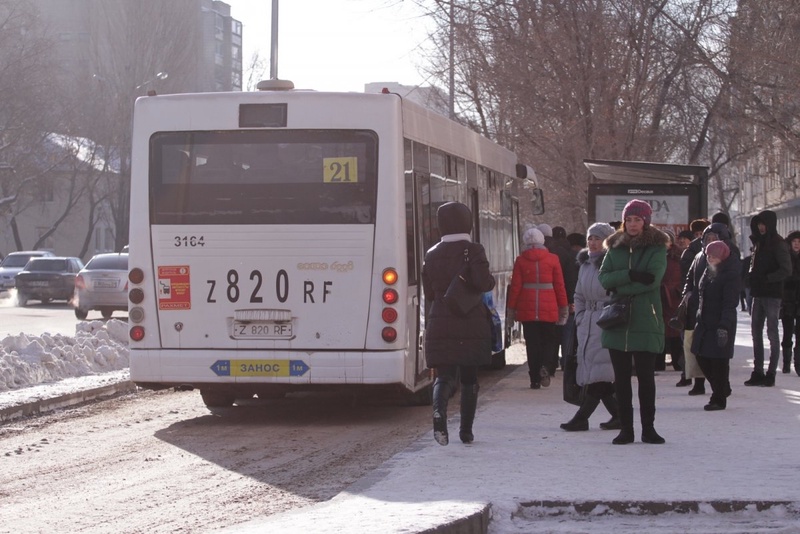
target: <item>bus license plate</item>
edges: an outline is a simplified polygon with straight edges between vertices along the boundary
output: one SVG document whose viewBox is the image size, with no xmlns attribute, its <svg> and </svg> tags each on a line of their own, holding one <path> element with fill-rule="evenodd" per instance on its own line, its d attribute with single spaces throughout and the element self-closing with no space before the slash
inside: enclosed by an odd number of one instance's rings
<svg viewBox="0 0 800 534">
<path fill-rule="evenodd" d="M 240 322 L 234 321 L 232 324 L 232 332 L 231 336 L 235 339 L 288 339 L 293 337 L 293 326 L 291 322 L 271 322 L 267 321 L 251 322 Z"/>
</svg>

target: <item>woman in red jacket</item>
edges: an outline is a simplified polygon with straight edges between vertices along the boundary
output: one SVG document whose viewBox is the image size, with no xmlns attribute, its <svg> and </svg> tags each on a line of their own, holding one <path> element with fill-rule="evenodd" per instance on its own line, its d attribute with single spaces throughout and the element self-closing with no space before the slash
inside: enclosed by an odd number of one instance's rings
<svg viewBox="0 0 800 534">
<path fill-rule="evenodd" d="M 522 323 L 528 362 L 531 389 L 538 389 L 542 386 L 549 387 L 550 380 L 548 372 L 543 366 L 545 357 L 553 352 L 559 344 L 560 338 L 557 326 L 565 324 L 568 314 L 568 303 L 561 266 L 558 256 L 549 252 L 545 247 L 543 234 L 537 228 L 530 228 L 523 234 L 523 241 L 529 248 L 516 258 L 511 281 L 508 306 L 511 320 L 516 320 Z"/>
</svg>

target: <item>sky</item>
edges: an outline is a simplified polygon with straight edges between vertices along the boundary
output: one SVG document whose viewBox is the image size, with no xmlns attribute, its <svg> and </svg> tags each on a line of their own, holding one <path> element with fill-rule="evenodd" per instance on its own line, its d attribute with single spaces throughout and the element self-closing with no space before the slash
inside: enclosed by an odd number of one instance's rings
<svg viewBox="0 0 800 534">
<path fill-rule="evenodd" d="M 418 440 L 329 501 L 287 513 L 256 519 L 232 518 L 230 533 L 295 532 L 337 533 L 344 532 L 419 532 L 477 513 L 491 502 L 490 534 L 555 533 L 592 532 L 606 534 L 698 532 L 723 534 L 744 533 L 797 534 L 799 521 L 797 444 L 800 440 L 800 377 L 795 372 L 778 375 L 775 388 L 743 387 L 752 367 L 752 346 L 747 313 L 739 313 L 731 375 L 733 393 L 724 412 L 704 412 L 708 396 L 687 396 L 688 388 L 674 388 L 679 372 L 657 372 L 657 430 L 668 440 L 665 445 L 632 444 L 618 447 L 609 443 L 616 433 L 600 430 L 596 425 L 610 417 L 601 405 L 592 417 L 588 432 L 563 432 L 558 425 L 572 417 L 576 408 L 563 402 L 559 372 L 549 387 L 530 391 L 523 344 L 508 348 L 507 361 L 519 366 L 495 385 L 480 392 L 475 425 L 476 442 L 466 446 L 457 441 L 458 408 L 450 409 L 451 442 L 447 448 L 437 445 L 428 429 Z M 78 321 L 74 337 L 55 334 L 9 336 L 0 340 L 0 409 L 98 387 L 97 380 L 128 381 L 127 325 L 126 321 Z M 663 512 L 651 516 L 634 502 L 659 503 L 668 509 L 676 502 L 700 503 L 699 510 L 691 513 Z M 761 512 L 752 503 L 740 512 L 717 512 L 710 503 L 756 502 L 775 503 Z M 601 502 L 589 512 L 577 512 L 572 502 Z M 625 512 L 612 511 L 604 503 L 627 503 Z M 635 415 L 635 433 L 639 436 L 639 421 Z"/>
<path fill-rule="evenodd" d="M 279 3 L 278 56 L 278 78 L 293 81 L 297 88 L 325 91 L 351 91 L 362 92 L 367 82 L 397 82 L 407 85 L 426 85 L 426 80 L 417 67 L 422 60 L 422 52 L 428 44 L 428 19 L 423 16 L 413 0 L 284 0 Z M 258 51 L 265 62 L 265 77 L 269 77 L 271 46 L 271 12 L 272 0 L 225 0 L 231 7 L 231 16 L 243 23 L 243 56 L 246 69 L 254 52 Z M 244 72 L 243 84 L 247 85 L 248 73 Z"/>
</svg>

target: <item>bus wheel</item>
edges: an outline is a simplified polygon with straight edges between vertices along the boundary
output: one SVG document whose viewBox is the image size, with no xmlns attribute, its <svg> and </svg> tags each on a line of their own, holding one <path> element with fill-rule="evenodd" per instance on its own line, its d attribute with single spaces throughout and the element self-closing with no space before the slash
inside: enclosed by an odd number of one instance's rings
<svg viewBox="0 0 800 534">
<path fill-rule="evenodd" d="M 410 406 L 427 406 L 432 405 L 433 384 L 430 384 L 415 392 L 411 393 L 406 393 L 405 399 L 407 404 Z"/>
<path fill-rule="evenodd" d="M 505 350 L 492 354 L 491 360 L 491 364 L 487 367 L 491 370 L 501 370 L 505 368 L 506 364 L 506 359 Z"/>
<path fill-rule="evenodd" d="M 201 396 L 204 403 L 208 408 L 222 408 L 231 407 L 235 401 L 235 396 L 231 394 L 214 391 L 200 390 Z"/>
</svg>

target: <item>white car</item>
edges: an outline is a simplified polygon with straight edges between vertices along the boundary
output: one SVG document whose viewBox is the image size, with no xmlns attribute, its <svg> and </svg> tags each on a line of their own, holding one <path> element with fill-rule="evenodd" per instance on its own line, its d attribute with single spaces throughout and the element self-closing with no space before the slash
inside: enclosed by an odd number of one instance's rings
<svg viewBox="0 0 800 534">
<path fill-rule="evenodd" d="M 15 277 L 26 265 L 31 258 L 38 257 L 50 257 L 54 256 L 53 252 L 40 250 L 34 250 L 32 251 L 21 251 L 9 253 L 0 263 L 0 293 L 6 292 L 15 288 Z"/>
<path fill-rule="evenodd" d="M 128 307 L 127 289 L 128 263 L 128 253 L 104 253 L 95 255 L 78 274 L 75 281 L 75 292 L 73 302 L 76 317 L 82 320 L 86 318 L 90 310 L 99 310 L 104 318 L 109 319 L 114 311 L 127 311 Z"/>
</svg>

